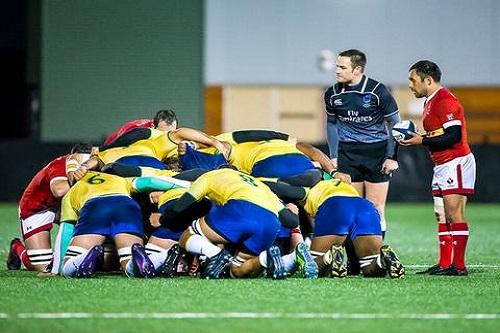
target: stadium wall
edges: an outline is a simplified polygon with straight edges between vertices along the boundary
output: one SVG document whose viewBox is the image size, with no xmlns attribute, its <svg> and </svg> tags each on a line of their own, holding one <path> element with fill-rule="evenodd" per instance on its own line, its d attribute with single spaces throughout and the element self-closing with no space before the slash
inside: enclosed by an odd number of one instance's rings
<svg viewBox="0 0 500 333">
<path fill-rule="evenodd" d="M 132 119 L 152 117 L 157 110 L 170 107 L 175 109 L 182 121 L 196 127 L 203 127 L 203 76 L 202 63 L 203 51 L 203 1 L 164 0 L 85 1 L 69 0 L 65 1 L 42 1 L 41 21 L 41 139 L 47 142 L 89 140 L 98 140 L 115 130 L 117 125 Z"/>
<path fill-rule="evenodd" d="M 57 156 L 66 154 L 73 144 L 65 143 L 36 143 L 27 141 L 3 140 L 0 144 L 0 158 L 2 162 L 0 166 L 1 182 L 0 201 L 18 201 L 24 189 L 37 171 Z M 430 186 L 432 174 L 432 164 L 426 151 L 418 148 L 412 148 L 400 149 L 399 155 L 400 169 L 396 172 L 392 181 L 389 193 L 389 202 L 431 202 Z M 498 191 L 500 187 L 500 177 L 498 177 L 498 156 L 500 156 L 500 145 L 493 145 L 473 145 L 472 149 L 476 157 L 477 169 L 476 195 L 472 197 L 471 202 L 500 202 Z M 319 148 L 326 152 L 328 148 L 325 144 L 318 144 Z"/>
</svg>

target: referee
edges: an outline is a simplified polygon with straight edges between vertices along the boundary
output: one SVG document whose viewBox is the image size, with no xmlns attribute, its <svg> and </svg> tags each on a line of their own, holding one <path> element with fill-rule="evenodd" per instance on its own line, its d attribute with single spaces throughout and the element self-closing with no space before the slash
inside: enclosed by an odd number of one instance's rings
<svg viewBox="0 0 500 333">
<path fill-rule="evenodd" d="M 385 234 L 386 227 L 384 211 L 391 175 L 398 167 L 395 142 L 389 134 L 393 125 L 400 121 L 398 107 L 394 99 L 388 90 L 382 83 L 363 75 L 366 64 L 366 55 L 355 48 L 339 53 L 336 63 L 336 75 L 337 83 L 327 89 L 324 96 L 327 118 L 327 137 L 331 160 L 340 173 L 351 174 L 352 184 L 360 195 L 372 202 L 380 213 L 382 230 Z"/>
</svg>

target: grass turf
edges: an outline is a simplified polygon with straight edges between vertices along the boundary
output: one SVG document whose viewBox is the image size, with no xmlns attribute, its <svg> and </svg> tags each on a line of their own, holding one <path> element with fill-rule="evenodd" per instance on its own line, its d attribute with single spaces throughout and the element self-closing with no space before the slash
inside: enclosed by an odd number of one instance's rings
<svg viewBox="0 0 500 333">
<path fill-rule="evenodd" d="M 499 264 L 500 248 L 499 231 L 500 205 L 488 205 L 470 204 L 467 210 L 471 233 L 468 251 L 468 263 L 472 266 L 469 277 L 435 277 L 414 275 L 418 268 L 408 268 L 405 280 L 375 279 L 349 277 L 343 280 L 325 279 L 314 280 L 290 279 L 284 281 L 260 280 L 229 280 L 207 281 L 187 278 L 144 280 L 123 278 L 118 275 L 102 275 L 90 280 L 67 280 L 59 277 L 39 278 L 33 273 L 25 271 L 7 271 L 4 264 L 10 239 L 18 234 L 18 226 L 16 222 L 17 206 L 3 203 L 0 207 L 0 311 L 6 318 L 0 319 L 0 332 L 89 332 L 129 332 L 140 331 L 187 332 L 330 332 L 334 331 L 353 332 L 459 332 L 470 330 L 485 332 L 500 332 L 500 268 Z M 387 242 L 395 248 L 405 265 L 432 265 L 437 255 L 436 228 L 431 205 L 410 205 L 390 204 L 387 211 L 389 226 Z M 269 318 L 104 319 L 106 313 L 126 314 L 181 313 L 267 313 L 284 315 Z M 21 318 L 24 313 L 76 313 L 92 314 L 92 318 L 52 319 Z M 367 314 L 366 319 L 290 318 L 294 313 Z M 421 314 L 447 314 L 460 317 L 456 319 L 422 319 Z M 494 319 L 464 319 L 462 315 L 477 313 L 495 314 Z M 388 315 L 386 319 L 369 317 L 378 315 Z M 413 313 L 420 319 L 406 319 Z"/>
</svg>

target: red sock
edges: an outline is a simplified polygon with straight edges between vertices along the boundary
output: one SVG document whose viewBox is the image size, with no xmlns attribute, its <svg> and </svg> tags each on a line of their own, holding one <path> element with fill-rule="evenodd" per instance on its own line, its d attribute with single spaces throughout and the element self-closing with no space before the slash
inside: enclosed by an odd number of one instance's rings
<svg viewBox="0 0 500 333">
<path fill-rule="evenodd" d="M 468 240 L 469 234 L 468 224 L 465 222 L 458 223 L 452 223 L 450 226 L 453 239 L 453 263 L 457 269 L 461 270 L 465 269 L 465 258 L 466 248 Z"/>
<path fill-rule="evenodd" d="M 15 241 L 13 245 L 13 250 L 20 259 L 23 264 L 28 270 L 32 270 L 33 266 L 28 256 L 27 252 L 23 243 L 19 241 Z"/>
<path fill-rule="evenodd" d="M 453 245 L 453 241 L 451 232 L 449 228 L 449 224 L 443 223 L 439 223 L 438 226 L 439 251 L 439 266 L 444 267 L 449 267 L 452 263 Z"/>
</svg>

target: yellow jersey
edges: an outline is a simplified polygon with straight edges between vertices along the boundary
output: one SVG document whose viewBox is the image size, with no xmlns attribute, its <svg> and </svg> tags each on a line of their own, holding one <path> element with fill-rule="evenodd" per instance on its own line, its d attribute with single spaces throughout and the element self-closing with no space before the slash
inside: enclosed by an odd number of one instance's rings
<svg viewBox="0 0 500 333">
<path fill-rule="evenodd" d="M 222 205 L 231 200 L 241 200 L 249 202 L 259 206 L 277 215 L 278 217 L 278 212 L 285 207 L 275 194 L 263 183 L 257 179 L 249 175 L 230 169 L 225 168 L 212 171 L 205 173 L 193 182 L 188 192 L 199 201 L 206 196 L 212 200 L 216 205 Z"/>
<path fill-rule="evenodd" d="M 140 167 L 142 177 L 160 176 L 167 177 L 172 177 L 178 174 L 180 173 L 178 171 L 170 170 L 163 170 L 150 167 Z"/>
<path fill-rule="evenodd" d="M 166 203 L 179 198 L 185 193 L 189 190 L 186 188 L 174 188 L 176 189 L 171 189 L 166 191 L 159 197 L 158 206 L 159 207 L 160 207 Z"/>
<path fill-rule="evenodd" d="M 253 168 L 258 162 L 270 157 L 291 154 L 300 154 L 305 156 L 301 151 L 297 149 L 295 144 L 282 140 L 274 139 L 274 140 L 254 142 L 249 142 L 236 144 L 232 147 L 232 151 L 230 157 L 230 162 L 240 170 L 247 173 L 251 173 Z"/>
<path fill-rule="evenodd" d="M 87 201 L 94 198 L 112 195 L 119 195 L 130 196 L 133 191 L 132 182 L 133 178 L 123 178 L 118 176 L 92 171 L 90 171 L 70 189 L 62 199 L 61 212 L 61 221 L 76 221 L 82 208 Z"/>
<path fill-rule="evenodd" d="M 354 197 L 360 197 L 358 193 L 355 188 L 351 185 L 341 181 L 337 179 L 330 179 L 321 181 L 311 188 L 306 190 L 306 195 L 304 209 L 310 216 L 314 217 L 316 214 L 320 206 L 328 199 L 335 196 Z"/>
<path fill-rule="evenodd" d="M 104 164 L 114 162 L 123 157 L 132 156 L 147 156 L 154 157 L 161 161 L 168 156 L 169 153 L 177 150 L 177 143 L 170 139 L 169 132 L 166 132 L 154 129 L 150 129 L 151 133 L 150 137 L 148 139 L 140 140 L 129 145 L 130 146 L 112 148 L 98 153 L 98 156 Z"/>
</svg>

